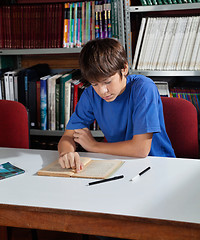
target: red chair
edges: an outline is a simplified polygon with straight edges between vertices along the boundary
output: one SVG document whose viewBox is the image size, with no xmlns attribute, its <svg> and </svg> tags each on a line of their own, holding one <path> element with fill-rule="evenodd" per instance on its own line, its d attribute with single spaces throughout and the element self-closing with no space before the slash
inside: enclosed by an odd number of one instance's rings
<svg viewBox="0 0 200 240">
<path fill-rule="evenodd" d="M 29 129 L 28 116 L 26 108 L 21 103 L 14 101 L 4 100 L 0 100 L 0 147 L 20 148 L 24 148 L 28 149 L 29 147 Z"/>
<path fill-rule="evenodd" d="M 198 124 L 197 111 L 193 104 L 185 99 L 168 97 L 161 97 L 163 105 L 164 116 L 166 129 L 168 135 L 170 139 L 176 155 L 176 157 L 185 158 L 199 158 L 199 153 L 198 130 Z"/>
<path fill-rule="evenodd" d="M 24 105 L 18 102 L 14 101 L 4 100 L 0 100 L 0 147 L 17 148 L 21 148 L 28 149 L 29 147 L 29 127 L 28 114 L 26 109 Z M 8 240 L 12 239 L 12 227 L 1 227 L 0 225 L 0 237 L 3 236 L 1 237 L 5 239 L 7 238 Z M 37 239 L 37 233 L 35 229 L 31 229 L 32 239 Z"/>
</svg>

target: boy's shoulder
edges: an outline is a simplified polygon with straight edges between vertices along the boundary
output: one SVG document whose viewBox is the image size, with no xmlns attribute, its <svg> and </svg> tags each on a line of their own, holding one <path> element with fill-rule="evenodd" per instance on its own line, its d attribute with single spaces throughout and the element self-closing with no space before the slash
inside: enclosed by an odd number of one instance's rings
<svg viewBox="0 0 200 240">
<path fill-rule="evenodd" d="M 157 92 L 157 88 L 155 84 L 152 79 L 149 78 L 143 75 L 129 75 L 127 78 L 127 85 L 131 90 L 131 92 L 135 95 L 139 94 L 137 93 L 146 94 L 148 92 Z"/>
<path fill-rule="evenodd" d="M 153 80 L 143 75 L 139 75 L 133 74 L 132 75 L 128 75 L 127 78 L 127 83 L 131 82 L 132 83 L 142 84 L 145 83 L 154 83 Z"/>
</svg>

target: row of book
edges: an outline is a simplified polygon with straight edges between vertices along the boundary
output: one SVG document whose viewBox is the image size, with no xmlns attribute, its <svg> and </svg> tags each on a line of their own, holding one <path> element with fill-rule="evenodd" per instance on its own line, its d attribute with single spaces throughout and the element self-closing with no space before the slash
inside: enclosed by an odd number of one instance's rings
<svg viewBox="0 0 200 240">
<path fill-rule="evenodd" d="M 17 48 L 21 49 L 25 48 L 58 48 L 62 47 L 63 18 L 63 4 L 56 3 L 58 4 L 22 5 L 16 5 L 6 6 L 0 7 L 0 48 Z"/>
<path fill-rule="evenodd" d="M 179 88 L 175 87 L 170 89 L 170 97 L 174 97 L 181 98 L 185 99 L 191 102 L 196 108 L 199 116 L 200 116 L 200 88 L 196 89 Z M 200 122 L 200 119 L 199 120 Z"/>
<path fill-rule="evenodd" d="M 0 74 L 0 99 L 12 100 L 21 102 L 27 109 L 29 113 L 30 125 L 31 128 L 46 130 L 64 130 L 71 116 L 84 89 L 88 86 L 86 82 L 81 82 L 81 77 L 80 70 L 73 70 L 60 73 L 52 74 L 48 64 L 38 64 L 28 68 L 11 71 L 7 69 L 1 69 Z M 100 130 L 95 120 L 91 127 L 92 130 Z"/>
<path fill-rule="evenodd" d="M 117 4 L 118 0 L 104 0 L 102 1 L 90 1 L 67 3 L 33 4 L 19 5 L 8 5 L 0 7 L 0 48 L 24 49 L 35 48 L 48 48 L 77 47 L 81 47 L 88 41 L 92 39 L 99 38 L 113 37 L 118 38 L 118 6 Z"/>
<path fill-rule="evenodd" d="M 132 69 L 145 70 L 200 70 L 200 47 L 199 49 L 200 41 L 200 16 L 188 16 L 186 17 L 146 17 L 142 18 L 141 24 L 135 51 L 133 61 Z"/>
<path fill-rule="evenodd" d="M 116 28 L 117 24 L 117 16 L 117 12 L 116 2 L 109 0 L 104 0 L 102 1 L 81 2 L 69 3 L 65 3 L 64 20 L 63 48 L 64 47 L 70 48 L 75 47 L 80 47 L 88 41 L 97 38 L 118 37 L 117 32 L 118 28 Z"/>
<path fill-rule="evenodd" d="M 149 5 L 147 6 L 156 5 L 160 5 L 173 4 L 177 4 L 192 3 L 196 3 L 200 2 L 200 0 L 140 0 L 141 4 L 141 5 L 145 6 Z"/>
</svg>

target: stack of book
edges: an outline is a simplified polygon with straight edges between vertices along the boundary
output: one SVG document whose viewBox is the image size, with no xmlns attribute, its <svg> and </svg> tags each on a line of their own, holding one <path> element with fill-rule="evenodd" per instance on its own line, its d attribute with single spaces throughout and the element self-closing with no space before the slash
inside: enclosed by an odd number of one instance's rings
<svg viewBox="0 0 200 240">
<path fill-rule="evenodd" d="M 189 16 L 187 17 L 148 17 L 142 18 L 141 24 L 133 60 L 133 64 L 132 69 L 145 70 L 200 70 L 200 47 L 199 49 L 200 41 L 200 16 Z"/>
</svg>

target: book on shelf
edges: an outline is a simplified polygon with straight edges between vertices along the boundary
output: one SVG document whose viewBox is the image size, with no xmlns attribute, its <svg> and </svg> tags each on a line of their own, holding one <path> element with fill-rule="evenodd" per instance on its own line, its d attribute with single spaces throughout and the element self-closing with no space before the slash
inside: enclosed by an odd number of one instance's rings
<svg viewBox="0 0 200 240">
<path fill-rule="evenodd" d="M 6 100 L 10 100 L 10 96 L 9 83 L 9 72 L 5 72 L 7 73 L 4 73 L 4 84 L 5 94 L 5 98 Z"/>
<path fill-rule="evenodd" d="M 67 72 L 67 73 L 61 76 L 60 81 L 60 108 L 59 106 L 60 112 L 60 130 L 64 130 L 65 128 L 65 83 L 71 79 L 72 79 L 72 75 L 75 70 L 70 71 L 72 72 Z"/>
<path fill-rule="evenodd" d="M 199 58 L 199 54 L 200 35 L 199 31 L 200 27 L 200 16 L 185 16 L 183 17 L 150 17 L 142 18 L 137 41 L 134 54 L 132 68 L 134 70 L 184 70 L 200 70 Z"/>
<path fill-rule="evenodd" d="M 99 14 L 100 8 L 98 2 L 99 1 L 95 1 L 95 38 L 99 38 L 100 37 L 100 33 L 99 18 Z"/>
<path fill-rule="evenodd" d="M 82 45 L 82 2 L 79 2 L 77 7 L 77 47 L 81 47 Z"/>
<path fill-rule="evenodd" d="M 170 89 L 170 97 L 174 97 L 181 98 L 185 99 L 189 101 L 194 105 L 197 110 L 198 115 L 200 116 L 200 88 L 198 87 L 193 87 L 175 86 L 171 88 Z M 200 120 L 199 121 L 200 123 Z"/>
<path fill-rule="evenodd" d="M 25 172 L 26 171 L 14 165 L 9 162 L 4 163 L 0 164 L 0 180 L 11 177 L 17 175 L 21 174 Z"/>
<path fill-rule="evenodd" d="M 57 79 L 58 79 L 63 75 L 61 74 L 55 74 L 47 79 L 47 91 L 48 99 L 47 103 L 48 115 L 48 129 L 51 130 L 55 131 L 56 129 L 56 83 Z"/>
<path fill-rule="evenodd" d="M 65 3 L 64 8 L 64 24 L 63 39 L 63 47 L 65 47 L 69 48 L 69 32 L 70 16 L 70 12 L 69 3 Z"/>
<path fill-rule="evenodd" d="M 145 27 L 147 20 L 147 18 L 145 17 L 143 17 L 141 23 L 138 36 L 137 42 L 136 46 L 133 60 L 132 67 L 133 71 L 136 68 L 139 54 L 141 52 L 141 48 L 144 35 Z"/>
<path fill-rule="evenodd" d="M 104 179 L 110 176 L 111 175 L 121 167 L 124 162 L 125 161 L 119 160 L 96 160 L 89 158 L 85 157 L 81 157 L 80 159 L 83 165 L 83 170 L 77 173 L 75 170 L 71 169 L 62 168 L 58 162 L 58 160 L 56 160 L 38 171 L 37 174 L 41 176 L 45 176 L 64 177 L 68 177 L 85 178 Z"/>
<path fill-rule="evenodd" d="M 40 103 L 41 119 L 41 130 L 47 130 L 47 125 L 48 127 L 47 122 L 47 81 L 50 76 L 51 75 L 46 75 L 48 76 L 41 77 L 40 80 Z"/>
<path fill-rule="evenodd" d="M 169 91 L 169 87 L 168 82 L 164 81 L 154 81 L 154 82 L 156 85 L 158 89 L 160 96 L 162 96 L 169 97 L 170 95 Z"/>
</svg>

